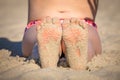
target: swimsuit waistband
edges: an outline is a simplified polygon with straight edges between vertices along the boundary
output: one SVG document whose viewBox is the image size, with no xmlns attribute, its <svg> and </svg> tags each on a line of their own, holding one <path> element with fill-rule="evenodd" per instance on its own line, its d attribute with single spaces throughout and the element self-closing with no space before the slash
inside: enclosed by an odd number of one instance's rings
<svg viewBox="0 0 120 80">
<path fill-rule="evenodd" d="M 28 29 L 34 25 L 40 25 L 41 24 L 41 20 L 32 20 L 34 21 L 30 21 L 27 25 L 26 29 Z M 97 27 L 96 23 L 92 20 L 86 19 L 79 19 L 82 21 L 88 24 L 89 25 L 94 27 L 97 28 Z M 61 24 L 63 23 L 64 19 L 61 18 L 60 20 Z"/>
</svg>

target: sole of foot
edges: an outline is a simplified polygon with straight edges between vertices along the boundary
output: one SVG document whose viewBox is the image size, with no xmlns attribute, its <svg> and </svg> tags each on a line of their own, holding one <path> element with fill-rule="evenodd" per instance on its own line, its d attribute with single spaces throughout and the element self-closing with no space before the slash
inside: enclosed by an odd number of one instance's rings
<svg viewBox="0 0 120 80">
<path fill-rule="evenodd" d="M 63 39 L 65 46 L 65 55 L 69 64 L 70 67 L 74 69 L 81 70 L 82 70 L 86 69 L 87 59 L 88 53 L 87 55 L 88 45 L 88 27 L 87 29 L 88 25 L 87 24 L 80 20 L 75 18 L 70 18 L 72 19 L 65 19 L 62 26 L 63 30 Z"/>
<path fill-rule="evenodd" d="M 43 68 L 52 67 L 50 68 L 57 67 L 58 59 L 59 61 L 60 49 L 60 45 L 62 33 L 62 28 L 60 24 L 60 22 L 58 18 L 54 18 L 46 17 L 48 18 L 44 18 L 42 21 L 41 25 L 37 27 L 37 36 L 38 50 L 40 58 L 41 67 Z"/>
</svg>

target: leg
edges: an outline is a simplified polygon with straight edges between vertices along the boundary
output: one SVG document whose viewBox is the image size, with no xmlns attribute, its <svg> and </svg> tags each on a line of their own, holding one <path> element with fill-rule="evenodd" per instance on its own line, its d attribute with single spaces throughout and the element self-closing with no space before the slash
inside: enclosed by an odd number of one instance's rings
<svg viewBox="0 0 120 80">
<path fill-rule="evenodd" d="M 86 67 L 86 65 L 87 61 L 91 59 L 95 54 L 100 53 L 101 53 L 101 48 L 100 41 L 98 35 L 98 34 L 94 28 L 89 26 L 90 25 L 84 24 L 86 23 L 81 23 L 82 22 L 78 23 L 80 22 L 76 20 L 78 19 L 71 19 L 71 21 L 67 20 L 69 21 L 64 21 L 63 28 L 63 38 L 64 44 L 63 49 L 65 53 L 67 60 L 71 68 L 78 69 L 85 69 Z M 81 28 L 81 24 L 84 26 L 82 27 Z"/>
<path fill-rule="evenodd" d="M 101 54 L 102 49 L 101 46 L 101 42 L 97 31 L 94 27 L 90 26 L 89 28 L 88 26 L 88 60 L 89 62 L 92 58 L 93 57 L 96 55 Z"/>
<path fill-rule="evenodd" d="M 61 50 L 60 52 L 60 45 L 62 32 L 62 28 L 61 28 L 59 19 L 54 18 L 52 19 L 49 17 L 47 17 L 43 22 L 42 24 L 41 22 L 41 26 L 37 28 L 37 37 L 38 47 L 40 58 L 42 68 L 49 67 L 57 67 L 57 64 Z"/>
<path fill-rule="evenodd" d="M 33 47 L 36 42 L 36 32 L 37 34 L 36 30 L 36 26 L 33 26 L 27 30 L 24 34 L 24 35 L 22 43 L 22 48 L 23 56 L 27 57 L 31 55 L 32 53 Z"/>
</svg>

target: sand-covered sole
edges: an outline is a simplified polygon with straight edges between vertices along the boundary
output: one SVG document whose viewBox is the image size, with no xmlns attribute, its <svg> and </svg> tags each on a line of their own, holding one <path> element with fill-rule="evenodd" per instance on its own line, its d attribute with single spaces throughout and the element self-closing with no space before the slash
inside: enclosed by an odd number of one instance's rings
<svg viewBox="0 0 120 80">
<path fill-rule="evenodd" d="M 43 68 L 48 67 L 57 67 L 57 63 L 59 58 L 60 48 L 60 43 L 61 39 L 62 31 L 61 27 L 56 26 L 58 25 L 53 25 L 52 23 L 50 24 L 45 24 L 41 26 L 43 27 L 39 30 L 38 31 L 37 35 L 38 43 L 38 47 L 40 58 L 41 65 Z"/>
<path fill-rule="evenodd" d="M 88 30 L 87 28 L 85 29 L 79 25 L 76 25 L 72 26 L 74 25 L 70 25 L 65 29 L 63 31 L 63 39 L 65 43 L 66 49 L 66 57 L 70 67 L 76 69 L 84 69 L 86 68 L 87 60 L 87 56 L 88 42 Z"/>
</svg>

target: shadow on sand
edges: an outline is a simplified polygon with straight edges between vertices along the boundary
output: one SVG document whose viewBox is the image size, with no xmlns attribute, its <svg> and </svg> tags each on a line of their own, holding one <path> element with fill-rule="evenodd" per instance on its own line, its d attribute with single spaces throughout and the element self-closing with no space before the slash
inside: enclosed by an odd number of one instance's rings
<svg viewBox="0 0 120 80">
<path fill-rule="evenodd" d="M 6 38 L 0 38 L 0 50 L 3 49 L 5 49 L 11 51 L 11 55 L 9 56 L 14 56 L 19 55 L 17 56 L 22 56 L 21 46 L 21 42 L 13 42 L 9 40 Z"/>
</svg>

